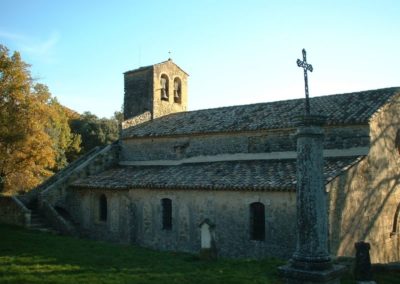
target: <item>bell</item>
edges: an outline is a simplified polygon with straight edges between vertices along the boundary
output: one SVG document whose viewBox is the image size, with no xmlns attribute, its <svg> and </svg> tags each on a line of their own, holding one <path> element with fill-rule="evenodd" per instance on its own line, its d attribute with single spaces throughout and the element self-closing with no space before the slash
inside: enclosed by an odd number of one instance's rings
<svg viewBox="0 0 400 284">
<path fill-rule="evenodd" d="M 179 94 L 177 90 L 174 90 L 174 97 L 175 99 L 179 99 L 180 98 Z"/>
<path fill-rule="evenodd" d="M 162 94 L 161 99 L 166 100 L 168 100 L 168 95 L 167 97 L 166 90 L 164 89 L 162 89 Z"/>
</svg>

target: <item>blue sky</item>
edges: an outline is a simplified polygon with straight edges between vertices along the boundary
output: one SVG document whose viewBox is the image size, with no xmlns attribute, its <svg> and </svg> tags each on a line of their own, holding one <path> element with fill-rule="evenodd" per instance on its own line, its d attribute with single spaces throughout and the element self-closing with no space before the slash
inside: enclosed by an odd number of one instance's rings
<svg viewBox="0 0 400 284">
<path fill-rule="evenodd" d="M 400 65 L 400 1 L 370 0 L 303 1 L 297 0 L 266 1 L 204 0 L 92 1 L 0 0 L 0 43 L 12 50 L 20 51 L 24 60 L 32 65 L 31 71 L 34 78 L 48 85 L 52 93 L 63 104 L 79 112 L 89 111 L 101 117 L 110 117 L 115 111 L 120 109 L 123 101 L 123 72 L 166 60 L 171 50 L 172 60 L 189 73 L 189 110 L 296 98 L 304 96 L 303 71 L 295 65 L 297 58 L 301 58 L 301 48 L 306 48 L 309 62 L 314 66 L 314 72 L 309 75 L 310 95 L 315 96 L 380 88 L 400 85 L 399 69 Z"/>
</svg>

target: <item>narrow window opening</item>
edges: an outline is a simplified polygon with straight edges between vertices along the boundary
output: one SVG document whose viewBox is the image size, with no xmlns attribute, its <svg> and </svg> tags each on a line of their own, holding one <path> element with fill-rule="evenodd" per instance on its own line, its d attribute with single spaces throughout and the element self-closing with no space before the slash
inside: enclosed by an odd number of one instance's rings
<svg viewBox="0 0 400 284">
<path fill-rule="evenodd" d="M 160 92 L 161 90 L 161 100 L 169 101 L 169 81 L 167 75 L 163 74 L 164 75 L 161 75 L 160 83 L 161 87 Z"/>
<path fill-rule="evenodd" d="M 105 195 L 104 194 L 100 196 L 99 203 L 99 220 L 102 221 L 107 221 L 107 199 Z"/>
<path fill-rule="evenodd" d="M 251 239 L 254 240 L 264 241 L 265 239 L 265 208 L 263 204 L 259 202 L 255 202 L 251 204 L 250 205 L 250 229 Z"/>
<path fill-rule="evenodd" d="M 171 230 L 172 228 L 172 203 L 171 199 L 165 198 L 161 200 L 162 208 L 162 229 L 165 230 Z"/>
<path fill-rule="evenodd" d="M 400 234 L 400 227 L 399 229 L 400 223 L 400 203 L 399 203 L 396 209 L 393 221 L 393 226 L 391 234 L 392 235 Z"/>
<path fill-rule="evenodd" d="M 180 77 L 179 79 L 178 77 L 174 79 L 174 102 L 177 103 L 181 103 L 181 99 L 182 89 Z"/>
<path fill-rule="evenodd" d="M 399 154 L 400 154 L 400 129 L 398 129 L 396 135 L 395 142 L 395 146 Z"/>
</svg>

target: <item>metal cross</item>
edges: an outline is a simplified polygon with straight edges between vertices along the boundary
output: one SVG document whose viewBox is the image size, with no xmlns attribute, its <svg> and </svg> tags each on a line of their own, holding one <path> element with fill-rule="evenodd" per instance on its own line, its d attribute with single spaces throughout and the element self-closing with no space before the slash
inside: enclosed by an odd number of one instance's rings
<svg viewBox="0 0 400 284">
<path fill-rule="evenodd" d="M 309 91 L 308 88 L 308 80 L 307 71 L 313 72 L 313 68 L 312 65 L 307 63 L 306 56 L 306 51 L 304 48 L 302 51 L 303 56 L 303 60 L 302 62 L 299 58 L 297 61 L 298 68 L 299 67 L 300 67 L 304 69 L 305 90 L 306 99 L 305 103 L 305 107 L 306 115 L 309 115 L 310 113 Z"/>
<path fill-rule="evenodd" d="M 169 60 L 171 60 L 171 51 L 168 51 L 169 56 Z"/>
</svg>

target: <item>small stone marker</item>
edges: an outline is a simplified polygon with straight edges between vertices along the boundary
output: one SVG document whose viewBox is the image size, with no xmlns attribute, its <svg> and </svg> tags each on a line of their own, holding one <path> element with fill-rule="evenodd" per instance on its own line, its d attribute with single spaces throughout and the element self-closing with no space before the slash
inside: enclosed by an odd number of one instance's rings
<svg viewBox="0 0 400 284">
<path fill-rule="evenodd" d="M 213 230 L 215 226 L 208 220 L 210 219 L 205 219 L 205 220 L 201 222 L 199 226 L 201 234 L 201 245 L 200 258 L 205 259 L 215 259 L 216 257 L 216 251 L 215 242 L 213 236 Z"/>
<path fill-rule="evenodd" d="M 370 249 L 370 244 L 366 242 L 361 241 L 356 243 L 355 242 L 356 256 L 354 272 L 354 273 L 357 283 L 375 283 L 372 279 L 372 273 L 370 257 L 369 251 Z"/>
<path fill-rule="evenodd" d="M 200 230 L 201 228 L 201 249 L 210 249 L 211 247 L 211 238 L 210 225 L 207 223 L 205 222 L 201 225 Z"/>
</svg>

